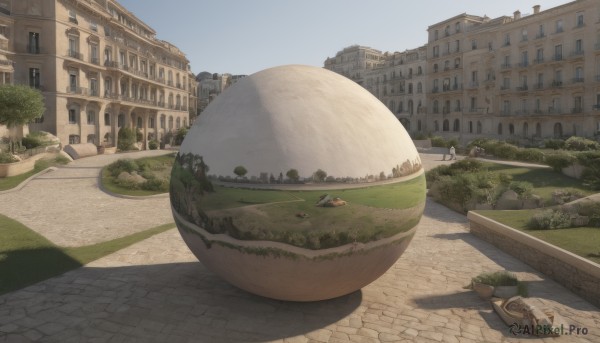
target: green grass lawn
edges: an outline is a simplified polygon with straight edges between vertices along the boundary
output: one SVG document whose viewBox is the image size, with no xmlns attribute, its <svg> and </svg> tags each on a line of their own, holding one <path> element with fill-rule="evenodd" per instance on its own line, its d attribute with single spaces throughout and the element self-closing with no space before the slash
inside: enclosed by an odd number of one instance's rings
<svg viewBox="0 0 600 343">
<path fill-rule="evenodd" d="M 533 193 L 542 197 L 545 201 L 549 201 L 552 197 L 552 192 L 560 188 L 564 189 L 575 190 L 586 195 L 590 195 L 594 193 L 582 185 L 582 181 L 567 176 L 561 173 L 556 172 L 550 168 L 536 168 L 518 167 L 492 163 L 486 163 L 490 171 L 501 172 L 512 176 L 514 181 L 524 181 L 529 182 L 533 185 L 534 189 Z"/>
<path fill-rule="evenodd" d="M 63 157 L 59 157 L 57 158 L 47 159 L 43 159 L 36 161 L 34 169 L 26 173 L 9 177 L 0 178 L 0 191 L 8 190 L 13 188 L 17 186 L 28 178 L 41 171 L 49 167 L 54 166 L 67 164 L 69 162 Z"/>
<path fill-rule="evenodd" d="M 165 193 L 169 191 L 158 190 L 131 189 L 120 185 L 115 182 L 116 178 L 112 176 L 108 170 L 108 166 L 105 166 L 102 170 L 102 176 L 101 180 L 103 188 L 110 192 L 118 194 L 133 196 L 147 196 Z M 168 154 L 159 156 L 136 159 L 134 161 L 145 164 L 147 168 L 155 177 L 169 180 L 171 171 L 175 158 L 175 154 Z"/>
<path fill-rule="evenodd" d="M 475 211 L 478 213 L 523 232 L 566 250 L 596 263 L 600 263 L 600 257 L 590 257 L 589 254 L 600 254 L 600 228 L 586 227 L 546 230 L 531 230 L 527 229 L 527 223 L 536 211 L 535 210 L 501 211 L 488 210 L 484 211 Z"/>
<path fill-rule="evenodd" d="M 70 248 L 59 247 L 20 223 L 0 214 L 0 295 L 44 280 L 74 269 L 154 235 L 175 227 L 173 223 L 160 226 L 109 241 L 87 246 Z"/>
</svg>

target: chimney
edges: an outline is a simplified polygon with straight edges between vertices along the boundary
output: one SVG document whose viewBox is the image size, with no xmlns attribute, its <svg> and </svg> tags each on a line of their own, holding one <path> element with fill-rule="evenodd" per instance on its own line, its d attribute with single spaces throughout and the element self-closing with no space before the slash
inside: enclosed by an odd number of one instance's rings
<svg viewBox="0 0 600 343">
<path fill-rule="evenodd" d="M 514 12 L 514 20 L 520 19 L 521 17 L 521 12 L 518 10 Z"/>
<path fill-rule="evenodd" d="M 533 6 L 533 8 L 534 14 L 538 14 L 540 11 L 540 5 L 537 5 Z"/>
</svg>

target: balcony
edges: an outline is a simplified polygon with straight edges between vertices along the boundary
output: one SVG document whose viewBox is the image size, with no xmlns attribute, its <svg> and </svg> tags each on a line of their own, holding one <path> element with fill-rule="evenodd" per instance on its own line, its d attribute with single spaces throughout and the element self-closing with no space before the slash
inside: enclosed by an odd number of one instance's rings
<svg viewBox="0 0 600 343">
<path fill-rule="evenodd" d="M 500 87 L 501 92 L 502 91 L 506 91 L 510 90 L 510 86 L 504 85 Z"/>
<path fill-rule="evenodd" d="M 563 59 L 563 58 L 562 54 L 555 54 L 553 57 L 553 61 L 562 61 Z"/>
<path fill-rule="evenodd" d="M 534 85 L 534 89 L 536 90 L 540 90 L 544 89 L 544 87 L 543 83 L 539 82 L 541 83 L 537 83 Z"/>
<path fill-rule="evenodd" d="M 167 83 L 168 86 L 173 86 L 174 84 L 172 80 L 168 80 Z"/>
<path fill-rule="evenodd" d="M 500 114 L 503 115 L 507 116 L 511 115 L 511 111 L 507 109 L 504 109 L 500 111 Z"/>
<path fill-rule="evenodd" d="M 554 88 L 558 88 L 562 87 L 563 84 L 562 81 L 554 80 L 553 82 L 552 80 L 551 87 Z"/>
<path fill-rule="evenodd" d="M 511 68 L 511 64 L 510 63 L 506 63 L 501 65 L 501 69 L 507 69 Z"/>
<path fill-rule="evenodd" d="M 101 64 L 100 63 L 99 58 L 95 57 L 91 57 L 90 59 L 90 63 L 97 65 Z"/>
<path fill-rule="evenodd" d="M 547 36 L 546 35 L 544 32 L 538 32 L 540 33 L 536 34 L 535 39 L 541 39 Z"/>
<path fill-rule="evenodd" d="M 521 92 L 528 91 L 528 87 L 527 85 L 523 85 L 516 88 L 516 90 Z"/>
<path fill-rule="evenodd" d="M 81 95 L 85 96 L 89 95 L 89 92 L 87 88 L 74 86 L 68 86 L 66 90 L 66 93 L 71 94 Z"/>
<path fill-rule="evenodd" d="M 576 77 L 572 79 L 572 82 L 575 83 L 582 83 L 584 82 L 584 78 L 582 77 Z"/>
<path fill-rule="evenodd" d="M 545 113 L 540 109 L 536 109 L 532 112 L 536 115 L 541 115 Z"/>
<path fill-rule="evenodd" d="M 527 68 L 529 65 L 530 64 L 526 61 L 519 63 L 518 66 L 520 68 Z"/>
<path fill-rule="evenodd" d="M 576 108 L 572 108 L 571 111 L 572 114 L 579 114 L 583 112 L 583 108 L 581 107 L 574 107 Z"/>
<path fill-rule="evenodd" d="M 534 64 L 540 64 L 544 62 L 544 58 L 542 57 L 538 58 L 533 60 Z"/>
<path fill-rule="evenodd" d="M 70 49 L 68 50 L 67 51 L 67 56 L 73 58 L 77 59 L 82 60 L 82 54 L 75 50 Z"/>
<path fill-rule="evenodd" d="M 519 115 L 524 116 L 529 115 L 529 110 L 525 109 L 521 109 L 523 110 L 519 110 L 515 111 L 515 115 Z"/>
<path fill-rule="evenodd" d="M 432 93 L 438 93 L 439 92 L 439 88 L 437 87 L 433 87 L 432 89 Z"/>
<path fill-rule="evenodd" d="M 14 62 L 10 60 L 0 60 L 0 65 L 11 66 L 13 66 Z"/>
<path fill-rule="evenodd" d="M 479 87 L 479 85 L 478 81 L 473 81 L 469 83 L 469 87 L 470 89 L 474 89 Z"/>
<path fill-rule="evenodd" d="M 570 56 L 572 58 L 582 58 L 584 54 L 584 51 L 582 50 L 576 50 L 572 52 Z"/>
<path fill-rule="evenodd" d="M 594 104 L 592 107 L 592 109 L 597 111 L 600 110 L 600 104 Z"/>
<path fill-rule="evenodd" d="M 89 95 L 91 96 L 95 96 L 95 97 L 99 96 L 99 91 L 97 90 L 99 89 L 94 88 L 90 89 Z"/>
<path fill-rule="evenodd" d="M 548 109 L 548 113 L 551 114 L 560 114 L 561 112 L 561 111 L 560 107 L 549 107 Z"/>
<path fill-rule="evenodd" d="M 445 115 L 450 113 L 450 109 L 445 107 L 443 107 L 442 110 L 442 114 Z"/>
<path fill-rule="evenodd" d="M 28 45 L 27 48 L 27 53 L 32 54 L 38 54 L 40 53 L 40 49 L 39 45 Z"/>
</svg>

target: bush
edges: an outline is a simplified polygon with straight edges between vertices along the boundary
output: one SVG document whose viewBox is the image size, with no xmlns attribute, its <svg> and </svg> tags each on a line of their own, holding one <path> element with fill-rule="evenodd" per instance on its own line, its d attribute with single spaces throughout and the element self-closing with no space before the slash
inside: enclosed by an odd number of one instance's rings
<svg viewBox="0 0 600 343">
<path fill-rule="evenodd" d="M 137 135 L 135 130 L 131 128 L 121 128 L 118 133 L 118 140 L 117 147 L 120 151 L 124 151 L 135 150 L 135 146 Z"/>
<path fill-rule="evenodd" d="M 544 162 L 558 172 L 561 172 L 563 168 L 573 165 L 577 160 L 575 156 L 569 153 L 552 153 L 554 154 L 547 155 Z"/>
<path fill-rule="evenodd" d="M 184 127 L 181 127 L 177 132 L 175 136 L 175 145 L 181 145 L 184 139 L 188 132 L 188 128 Z"/>
<path fill-rule="evenodd" d="M 583 202 L 579 203 L 578 212 L 579 215 L 589 217 L 589 221 L 588 225 L 594 227 L 600 227 L 600 201 L 594 201 L 596 202 L 588 201 Z"/>
<path fill-rule="evenodd" d="M 516 146 L 504 143 L 500 143 L 502 144 L 497 145 L 494 150 L 494 155 L 497 157 L 510 160 L 514 160 L 516 158 L 518 149 Z"/>
<path fill-rule="evenodd" d="M 552 149 L 556 150 L 563 149 L 565 145 L 565 141 L 561 139 L 546 139 L 548 140 L 544 140 L 544 144 L 545 148 Z"/>
<path fill-rule="evenodd" d="M 143 140 L 143 134 L 142 132 L 139 128 L 135 130 L 136 143 L 137 142 L 142 142 Z"/>
<path fill-rule="evenodd" d="M 44 138 L 44 136 L 36 134 L 30 134 L 25 137 L 23 137 L 21 141 L 23 146 L 27 149 L 32 149 L 37 147 L 46 145 L 48 143 L 47 142 Z"/>
<path fill-rule="evenodd" d="M 169 183 L 167 180 L 155 178 L 151 178 L 141 184 L 141 188 L 145 190 L 152 191 L 168 191 L 169 187 Z"/>
<path fill-rule="evenodd" d="M 515 275 L 506 271 L 501 272 L 485 273 L 480 274 L 472 279 L 472 282 L 480 283 L 493 286 L 518 286 L 518 280 Z"/>
<path fill-rule="evenodd" d="M 535 230 L 543 230 L 556 229 L 567 228 L 571 227 L 571 216 L 568 212 L 559 210 L 554 210 L 550 209 L 534 214 L 530 220 L 528 224 L 528 228 Z"/>
<path fill-rule="evenodd" d="M 446 142 L 443 137 L 438 136 L 434 136 L 432 137 L 431 138 L 431 143 L 432 147 L 448 147 L 446 146 Z"/>
<path fill-rule="evenodd" d="M 455 162 L 450 165 L 450 170 L 451 170 L 456 173 L 457 172 L 475 172 L 480 171 L 484 168 L 483 163 L 477 160 L 473 159 L 464 159 L 459 161 Z"/>
<path fill-rule="evenodd" d="M 118 177 L 119 174 L 124 171 L 130 173 L 134 171 L 138 171 L 139 167 L 137 163 L 132 159 L 120 159 L 108 165 L 107 169 L 111 174 L 114 177 Z"/>
<path fill-rule="evenodd" d="M 541 150 L 532 148 L 528 148 L 526 149 L 519 149 L 516 153 L 516 160 L 526 162 L 539 163 L 543 163 L 545 159 L 545 155 Z"/>
<path fill-rule="evenodd" d="M 581 137 L 574 136 L 567 139 L 564 143 L 564 149 L 568 150 L 579 151 L 587 151 L 596 150 L 600 149 L 600 145 L 598 142 Z"/>
<path fill-rule="evenodd" d="M 18 162 L 18 159 L 11 154 L 4 152 L 0 152 L 0 163 L 11 163 Z"/>
<path fill-rule="evenodd" d="M 518 194 L 520 199 L 527 199 L 531 197 L 533 189 L 533 185 L 531 183 L 523 181 L 514 181 L 509 184 L 508 188 Z"/>
<path fill-rule="evenodd" d="M 156 140 L 151 140 L 148 145 L 149 149 L 152 150 L 157 150 L 159 146 L 159 142 Z"/>
</svg>

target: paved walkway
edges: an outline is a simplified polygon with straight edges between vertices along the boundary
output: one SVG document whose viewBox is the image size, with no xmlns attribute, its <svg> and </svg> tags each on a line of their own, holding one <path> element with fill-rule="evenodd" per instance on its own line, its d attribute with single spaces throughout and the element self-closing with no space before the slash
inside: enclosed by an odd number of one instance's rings
<svg viewBox="0 0 600 343">
<path fill-rule="evenodd" d="M 486 301 L 480 300 L 473 292 L 462 289 L 472 277 L 483 271 L 508 270 L 515 272 L 520 279 L 530 281 L 529 296 L 543 298 L 540 302 L 556 309 L 570 324 L 587 329 L 587 335 L 546 338 L 544 342 L 600 342 L 600 313 L 598 309 L 516 259 L 468 233 L 468 225 L 464 216 L 428 200 L 426 210 L 413 241 L 405 253 L 386 274 L 362 290 L 337 299 L 313 303 L 293 303 L 272 300 L 254 296 L 231 286 L 207 270 L 188 250 L 176 230 L 170 230 L 65 274 L 0 297 L 0 342 L 267 342 L 543 342 L 525 336 L 513 337 Z M 137 221 L 161 209 L 143 209 L 150 199 L 120 204 L 124 206 L 138 205 L 137 209 L 115 213 L 119 220 Z M 77 227 L 63 226 L 62 234 L 68 236 L 89 233 Z M 66 211 L 59 218 L 63 224 L 72 219 L 78 220 L 79 212 Z M 89 210 L 87 219 L 94 225 L 106 215 Z M 29 193 L 33 202 L 44 187 L 44 180 L 36 180 L 38 191 Z M 436 160 L 423 154 L 424 166 L 434 165 Z M 82 189 L 81 193 L 96 193 L 91 187 Z M 80 167 L 98 162 L 82 160 Z M 38 218 L 50 224 L 44 215 Z M 65 182 L 73 182 L 73 178 L 66 178 Z"/>
<path fill-rule="evenodd" d="M 166 150 L 151 150 L 141 152 L 103 155 L 75 160 L 68 165 L 37 177 L 25 185 L 22 189 L 0 195 L 0 213 L 19 221 L 56 244 L 62 246 L 82 246 L 116 238 L 163 224 L 173 222 L 168 196 L 142 200 L 118 198 L 107 194 L 98 189 L 98 180 L 101 168 L 120 158 L 137 158 L 160 155 L 173 152 Z"/>
</svg>

